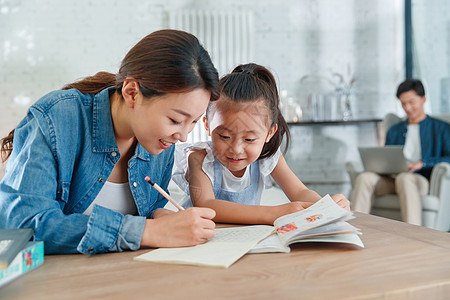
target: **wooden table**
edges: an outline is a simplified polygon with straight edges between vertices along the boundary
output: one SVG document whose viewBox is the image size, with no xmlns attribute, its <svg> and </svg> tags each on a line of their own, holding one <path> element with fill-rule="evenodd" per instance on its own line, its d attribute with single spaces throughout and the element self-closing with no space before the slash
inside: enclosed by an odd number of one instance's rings
<svg viewBox="0 0 450 300">
<path fill-rule="evenodd" d="M 380 299 L 450 299 L 450 234 L 379 217 L 356 213 L 357 218 L 349 222 L 362 229 L 362 240 L 367 248 L 361 250 L 351 246 L 332 244 L 293 244 L 291 253 L 256 254 L 246 255 L 228 269 L 162 264 L 138 261 L 133 261 L 132 257 L 150 250 L 89 256 L 83 255 L 50 255 L 45 257 L 44 265 L 0 289 L 0 299 L 162 299 Z"/>
</svg>

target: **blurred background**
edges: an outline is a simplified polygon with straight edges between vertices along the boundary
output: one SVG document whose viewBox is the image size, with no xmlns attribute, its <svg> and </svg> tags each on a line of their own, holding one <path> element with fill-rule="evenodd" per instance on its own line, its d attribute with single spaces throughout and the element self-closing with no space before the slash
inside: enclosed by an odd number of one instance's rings
<svg viewBox="0 0 450 300">
<path fill-rule="evenodd" d="M 408 76 L 421 79 L 425 83 L 427 94 L 427 114 L 449 113 L 450 85 L 450 1 L 441 0 L 245 0 L 214 1 L 210 0 L 143 0 L 136 2 L 121 0 L 87 0 L 69 1 L 47 0 L 0 0 L 0 133 L 3 137 L 23 118 L 29 106 L 49 91 L 61 88 L 65 84 L 100 71 L 116 72 L 125 53 L 145 35 L 162 28 L 182 29 L 195 34 L 210 53 L 221 76 L 241 63 L 255 62 L 269 68 L 277 78 L 285 117 L 291 124 L 292 144 L 287 154 L 287 159 L 293 170 L 305 184 L 321 193 L 348 193 L 350 186 L 344 165 L 347 160 L 359 160 L 358 146 L 383 144 L 383 130 L 379 122 L 389 112 L 404 115 L 395 94 L 397 86 Z M 200 131 L 190 137 L 192 141 L 205 138 Z"/>
</svg>

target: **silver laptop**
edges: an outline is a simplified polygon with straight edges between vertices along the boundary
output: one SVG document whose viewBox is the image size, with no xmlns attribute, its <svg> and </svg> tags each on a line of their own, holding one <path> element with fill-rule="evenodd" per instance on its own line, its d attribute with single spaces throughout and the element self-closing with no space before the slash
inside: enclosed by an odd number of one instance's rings
<svg viewBox="0 0 450 300">
<path fill-rule="evenodd" d="M 374 172 L 380 174 L 394 174 L 408 171 L 407 162 L 404 156 L 402 146 L 386 146 L 384 147 L 359 147 L 358 149 L 366 172 L 367 171 Z"/>
</svg>

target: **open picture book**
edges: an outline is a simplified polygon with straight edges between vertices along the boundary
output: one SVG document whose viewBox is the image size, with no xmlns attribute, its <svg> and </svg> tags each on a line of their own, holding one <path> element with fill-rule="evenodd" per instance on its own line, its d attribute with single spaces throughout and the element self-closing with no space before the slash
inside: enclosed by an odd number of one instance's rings
<svg viewBox="0 0 450 300">
<path fill-rule="evenodd" d="M 247 253 L 285 252 L 290 252 L 289 244 L 303 242 L 320 242 L 343 243 L 353 244 L 364 249 L 364 245 L 359 237 L 361 233 L 359 229 L 344 221 L 354 218 L 353 213 L 342 208 L 335 203 L 328 194 L 326 196 L 307 209 L 280 217 L 274 221 L 275 232 L 261 241 Z"/>
<path fill-rule="evenodd" d="M 358 235 L 360 234 L 358 229 L 344 221 L 353 218 L 353 214 L 337 205 L 328 194 L 319 201 L 304 210 L 280 217 L 274 222 L 274 226 L 264 225 L 245 226 L 216 229 L 215 237 L 204 244 L 191 247 L 165 248 L 156 249 L 135 257 L 136 260 L 166 263 L 220 267 L 227 268 L 247 253 L 290 252 L 289 244 L 300 242 L 330 242 L 349 243 L 362 248 L 364 246 Z"/>
</svg>

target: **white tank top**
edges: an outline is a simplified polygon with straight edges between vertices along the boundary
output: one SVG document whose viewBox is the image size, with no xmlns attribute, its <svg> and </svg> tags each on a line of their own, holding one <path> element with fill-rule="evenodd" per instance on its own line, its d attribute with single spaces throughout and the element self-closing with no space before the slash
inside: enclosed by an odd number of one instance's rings
<svg viewBox="0 0 450 300">
<path fill-rule="evenodd" d="M 122 214 L 125 215 L 129 214 L 132 215 L 136 214 L 137 210 L 134 199 L 133 197 L 128 183 L 113 183 L 106 180 L 105 184 L 95 199 L 83 214 L 87 215 L 91 215 L 94 205 L 96 204 Z"/>
</svg>

